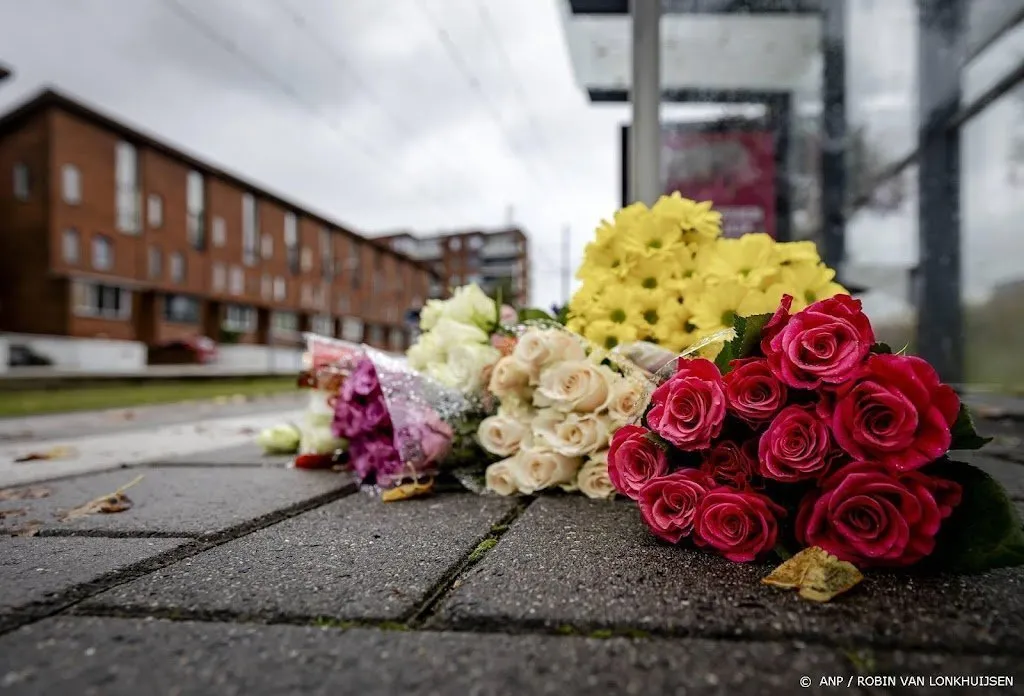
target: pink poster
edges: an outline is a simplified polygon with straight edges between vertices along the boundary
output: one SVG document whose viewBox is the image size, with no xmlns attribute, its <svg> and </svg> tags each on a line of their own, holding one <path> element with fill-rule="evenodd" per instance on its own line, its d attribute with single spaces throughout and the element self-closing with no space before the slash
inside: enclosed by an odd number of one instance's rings
<svg viewBox="0 0 1024 696">
<path fill-rule="evenodd" d="M 722 213 L 724 236 L 735 237 L 754 232 L 763 232 L 776 237 L 775 209 L 776 203 L 774 139 L 770 132 L 756 131 L 704 132 L 694 130 L 684 130 L 685 126 L 663 131 L 662 165 L 665 173 L 666 193 L 677 192 L 687 198 L 700 201 L 713 201 L 715 209 Z"/>
</svg>

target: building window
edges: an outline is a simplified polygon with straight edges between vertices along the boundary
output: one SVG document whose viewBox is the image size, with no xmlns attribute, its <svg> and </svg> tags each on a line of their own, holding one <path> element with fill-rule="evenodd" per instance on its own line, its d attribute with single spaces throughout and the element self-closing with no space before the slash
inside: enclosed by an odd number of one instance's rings
<svg viewBox="0 0 1024 696">
<path fill-rule="evenodd" d="M 405 350 L 405 330 L 398 328 L 393 328 L 390 330 L 389 343 L 389 349 L 395 352 L 399 352 Z"/>
<path fill-rule="evenodd" d="M 117 230 L 127 233 L 137 233 L 139 229 L 139 197 L 138 154 L 136 148 L 128 142 L 122 141 L 116 145 L 115 159 Z"/>
<path fill-rule="evenodd" d="M 268 274 L 264 274 L 261 279 L 260 290 L 261 297 L 265 300 L 271 299 L 273 286 L 273 280 Z"/>
<path fill-rule="evenodd" d="M 292 312 L 272 312 L 271 327 L 272 333 L 279 335 L 293 335 L 299 332 L 299 319 L 297 314 Z"/>
<path fill-rule="evenodd" d="M 77 264 L 79 261 L 80 237 L 77 229 L 73 228 L 68 228 L 63 231 L 62 240 L 62 253 L 64 261 L 69 264 Z"/>
<path fill-rule="evenodd" d="M 62 196 L 65 203 L 75 205 L 81 203 L 81 180 L 79 171 L 76 166 L 69 164 L 64 164 L 61 172 L 62 182 Z"/>
<path fill-rule="evenodd" d="M 253 307 L 237 305 L 226 305 L 222 325 L 223 330 L 239 333 L 250 333 L 256 330 L 257 318 L 257 313 Z"/>
<path fill-rule="evenodd" d="M 227 274 L 225 267 L 222 263 L 216 262 L 212 264 L 211 271 L 211 282 L 213 291 L 219 293 L 224 291 L 227 280 L 226 278 Z"/>
<path fill-rule="evenodd" d="M 312 292 L 310 286 L 306 283 L 302 283 L 300 293 L 300 303 L 304 308 L 312 303 Z"/>
<path fill-rule="evenodd" d="M 449 244 L 448 245 L 451 250 L 455 251 L 459 251 L 461 248 L 461 238 L 456 237 L 449 240 Z"/>
<path fill-rule="evenodd" d="M 274 279 L 273 290 L 273 297 L 275 301 L 282 301 L 286 299 L 287 295 L 287 287 L 285 279 L 282 277 L 278 277 Z"/>
<path fill-rule="evenodd" d="M 285 214 L 284 223 L 284 238 L 286 249 L 288 267 L 292 274 L 298 274 L 299 270 L 299 255 L 297 225 L 297 219 L 294 213 L 289 212 Z"/>
<path fill-rule="evenodd" d="M 330 316 L 318 315 L 311 318 L 311 331 L 316 334 L 333 337 L 334 333 L 334 319 Z"/>
<path fill-rule="evenodd" d="M 173 252 L 170 257 L 170 276 L 173 283 L 180 283 L 184 282 L 186 274 L 186 264 L 184 256 L 179 252 Z"/>
<path fill-rule="evenodd" d="M 199 302 L 196 298 L 184 295 L 167 295 L 164 299 L 164 310 L 163 315 L 165 321 L 176 323 L 195 324 L 199 322 L 200 306 Z"/>
<path fill-rule="evenodd" d="M 241 295 L 244 290 L 244 273 L 242 268 L 237 266 L 232 266 L 230 270 L 230 275 L 229 282 L 230 286 L 229 290 L 232 295 Z"/>
<path fill-rule="evenodd" d="M 355 318 L 347 317 L 342 320 L 342 339 L 352 342 L 360 342 L 363 340 L 364 326 L 362 321 Z"/>
<path fill-rule="evenodd" d="M 30 180 L 30 172 L 27 164 L 19 162 L 14 164 L 12 173 L 13 181 L 13 193 L 16 199 L 23 201 L 28 200 L 31 191 Z"/>
<path fill-rule="evenodd" d="M 337 307 L 337 311 L 342 314 L 349 313 L 351 304 L 349 296 L 347 294 L 343 294 L 338 297 Z"/>
<path fill-rule="evenodd" d="M 224 219 L 219 216 L 215 216 L 212 221 L 211 240 L 214 247 L 223 247 L 226 242 L 226 224 Z"/>
<path fill-rule="evenodd" d="M 148 225 L 152 228 L 161 228 L 163 224 L 163 198 L 158 194 L 149 194 L 147 201 L 147 215 Z"/>
<path fill-rule="evenodd" d="M 472 236 L 468 241 L 469 248 L 474 251 L 479 251 L 484 245 L 484 241 L 482 237 L 478 236 Z"/>
<path fill-rule="evenodd" d="M 312 269 L 313 265 L 313 257 L 312 250 L 306 246 L 301 249 L 301 271 L 308 274 Z"/>
<path fill-rule="evenodd" d="M 72 285 L 72 301 L 75 315 L 110 319 L 128 319 L 131 315 L 131 291 L 119 287 L 79 281 L 74 281 Z"/>
<path fill-rule="evenodd" d="M 112 241 L 107 237 L 103 235 L 95 235 L 92 241 L 92 267 L 96 270 L 106 271 L 112 269 L 114 258 L 114 253 Z"/>
<path fill-rule="evenodd" d="M 346 259 L 346 264 L 350 277 L 350 285 L 353 290 L 360 289 L 362 280 L 359 259 L 361 250 L 358 245 L 350 241 L 349 244 L 349 253 Z"/>
<path fill-rule="evenodd" d="M 333 278 L 334 272 L 334 261 L 332 245 L 332 238 L 329 230 L 325 227 L 322 227 L 319 234 L 321 265 L 323 279 L 329 281 Z"/>
<path fill-rule="evenodd" d="M 384 347 L 384 329 L 379 325 L 373 324 L 368 327 L 368 334 L 367 343 L 375 347 Z"/>
<path fill-rule="evenodd" d="M 149 277 L 153 279 L 157 279 L 161 277 L 162 273 L 162 253 L 160 249 L 152 245 L 148 250 L 148 269 Z"/>
<path fill-rule="evenodd" d="M 190 171 L 187 176 L 186 188 L 187 228 L 188 239 L 191 246 L 197 250 L 202 250 L 205 246 L 205 193 L 204 178 L 202 174 L 196 171 Z"/>
<path fill-rule="evenodd" d="M 258 230 L 259 226 L 258 211 L 255 198 L 252 194 L 247 193 L 243 195 L 242 204 L 243 248 L 243 263 L 248 266 L 254 266 L 257 261 Z"/>
<path fill-rule="evenodd" d="M 268 233 L 264 233 L 262 236 L 261 245 L 261 253 L 264 260 L 273 258 L 273 250 L 274 248 L 272 236 Z"/>
</svg>

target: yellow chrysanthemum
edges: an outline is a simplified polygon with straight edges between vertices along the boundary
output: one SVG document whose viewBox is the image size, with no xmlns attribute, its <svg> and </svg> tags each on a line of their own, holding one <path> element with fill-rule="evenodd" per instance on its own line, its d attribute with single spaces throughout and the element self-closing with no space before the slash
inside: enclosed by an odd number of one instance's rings
<svg viewBox="0 0 1024 696">
<path fill-rule="evenodd" d="M 671 219 L 678 225 L 684 234 L 686 241 L 701 244 L 712 241 L 721 235 L 721 213 L 712 210 L 712 202 L 708 201 L 699 203 L 682 197 L 677 191 L 668 196 L 663 196 L 652 206 L 652 211 L 658 215 Z"/>
<path fill-rule="evenodd" d="M 719 280 L 737 279 L 748 287 L 763 288 L 778 275 L 780 268 L 774 257 L 774 241 L 768 234 L 749 234 L 737 239 L 723 238 L 701 248 L 697 253 L 696 264 L 699 274 L 706 278 Z"/>
<path fill-rule="evenodd" d="M 607 320 L 597 320 L 588 323 L 583 333 L 584 337 L 596 345 L 609 350 L 619 345 L 638 341 L 638 333 L 636 327 L 631 324 L 614 322 Z"/>
<path fill-rule="evenodd" d="M 782 267 L 779 281 L 770 286 L 764 293 L 777 305 L 786 293 L 794 297 L 791 312 L 797 312 L 818 301 L 840 294 L 848 294 L 847 290 L 839 284 L 834 282 L 835 271 L 820 263 L 796 263 Z"/>
<path fill-rule="evenodd" d="M 774 307 L 764 292 L 747 286 L 735 278 L 723 281 L 703 292 L 685 300 L 693 315 L 691 321 L 696 328 L 703 332 L 711 332 L 731 328 L 736 316 L 748 316 L 773 311 Z"/>
<path fill-rule="evenodd" d="M 815 264 L 821 262 L 816 244 L 810 241 L 797 241 L 795 242 L 779 242 L 774 245 L 774 260 L 776 264 L 809 263 Z"/>
<path fill-rule="evenodd" d="M 669 253 L 676 248 L 684 245 L 683 234 L 678 224 L 668 218 L 648 213 L 624 234 L 621 238 L 621 247 L 623 251 L 639 258 L 649 258 Z"/>
</svg>

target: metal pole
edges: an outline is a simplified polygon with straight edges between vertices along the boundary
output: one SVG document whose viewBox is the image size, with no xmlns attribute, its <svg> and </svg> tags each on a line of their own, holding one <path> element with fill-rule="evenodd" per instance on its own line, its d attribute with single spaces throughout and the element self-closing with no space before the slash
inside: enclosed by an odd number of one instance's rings
<svg viewBox="0 0 1024 696">
<path fill-rule="evenodd" d="M 822 5 L 822 50 L 823 58 L 822 81 L 823 108 L 821 116 L 822 140 L 821 150 L 822 258 L 827 265 L 839 272 L 845 259 L 845 220 L 844 209 L 846 196 L 847 174 L 846 156 L 848 139 L 846 111 L 846 70 L 845 51 L 846 23 L 845 19 L 846 3 L 825 1 Z"/>
<path fill-rule="evenodd" d="M 919 142 L 919 203 L 920 293 L 917 311 L 917 353 L 933 365 L 943 380 L 950 383 L 962 383 L 964 376 L 964 349 L 961 286 L 960 193 L 960 129 L 947 126 L 959 111 L 961 99 L 961 71 L 966 55 L 966 3 L 962 0 L 918 0 L 919 54 L 918 58 Z"/>
<path fill-rule="evenodd" d="M 632 84 L 631 95 L 633 114 L 631 133 L 631 202 L 654 203 L 661 193 L 660 170 L 660 148 L 661 144 L 659 111 L 661 98 L 660 59 L 660 28 L 661 0 L 629 0 L 632 19 Z"/>
<path fill-rule="evenodd" d="M 563 305 L 569 304 L 571 289 L 571 278 L 572 274 L 570 257 L 571 247 L 571 230 L 569 226 L 565 226 L 562 231 L 563 240 L 561 272 L 562 284 L 562 301 Z"/>
</svg>

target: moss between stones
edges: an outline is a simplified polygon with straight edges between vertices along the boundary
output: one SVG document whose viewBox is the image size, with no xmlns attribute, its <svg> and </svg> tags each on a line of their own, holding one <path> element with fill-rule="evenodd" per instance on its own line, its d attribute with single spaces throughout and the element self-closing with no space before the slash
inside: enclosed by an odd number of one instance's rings
<svg viewBox="0 0 1024 696">
<path fill-rule="evenodd" d="M 475 563 L 482 559 L 486 553 L 497 545 L 498 541 L 496 538 L 488 537 L 480 542 L 468 557 L 468 561 L 471 563 Z"/>
</svg>

